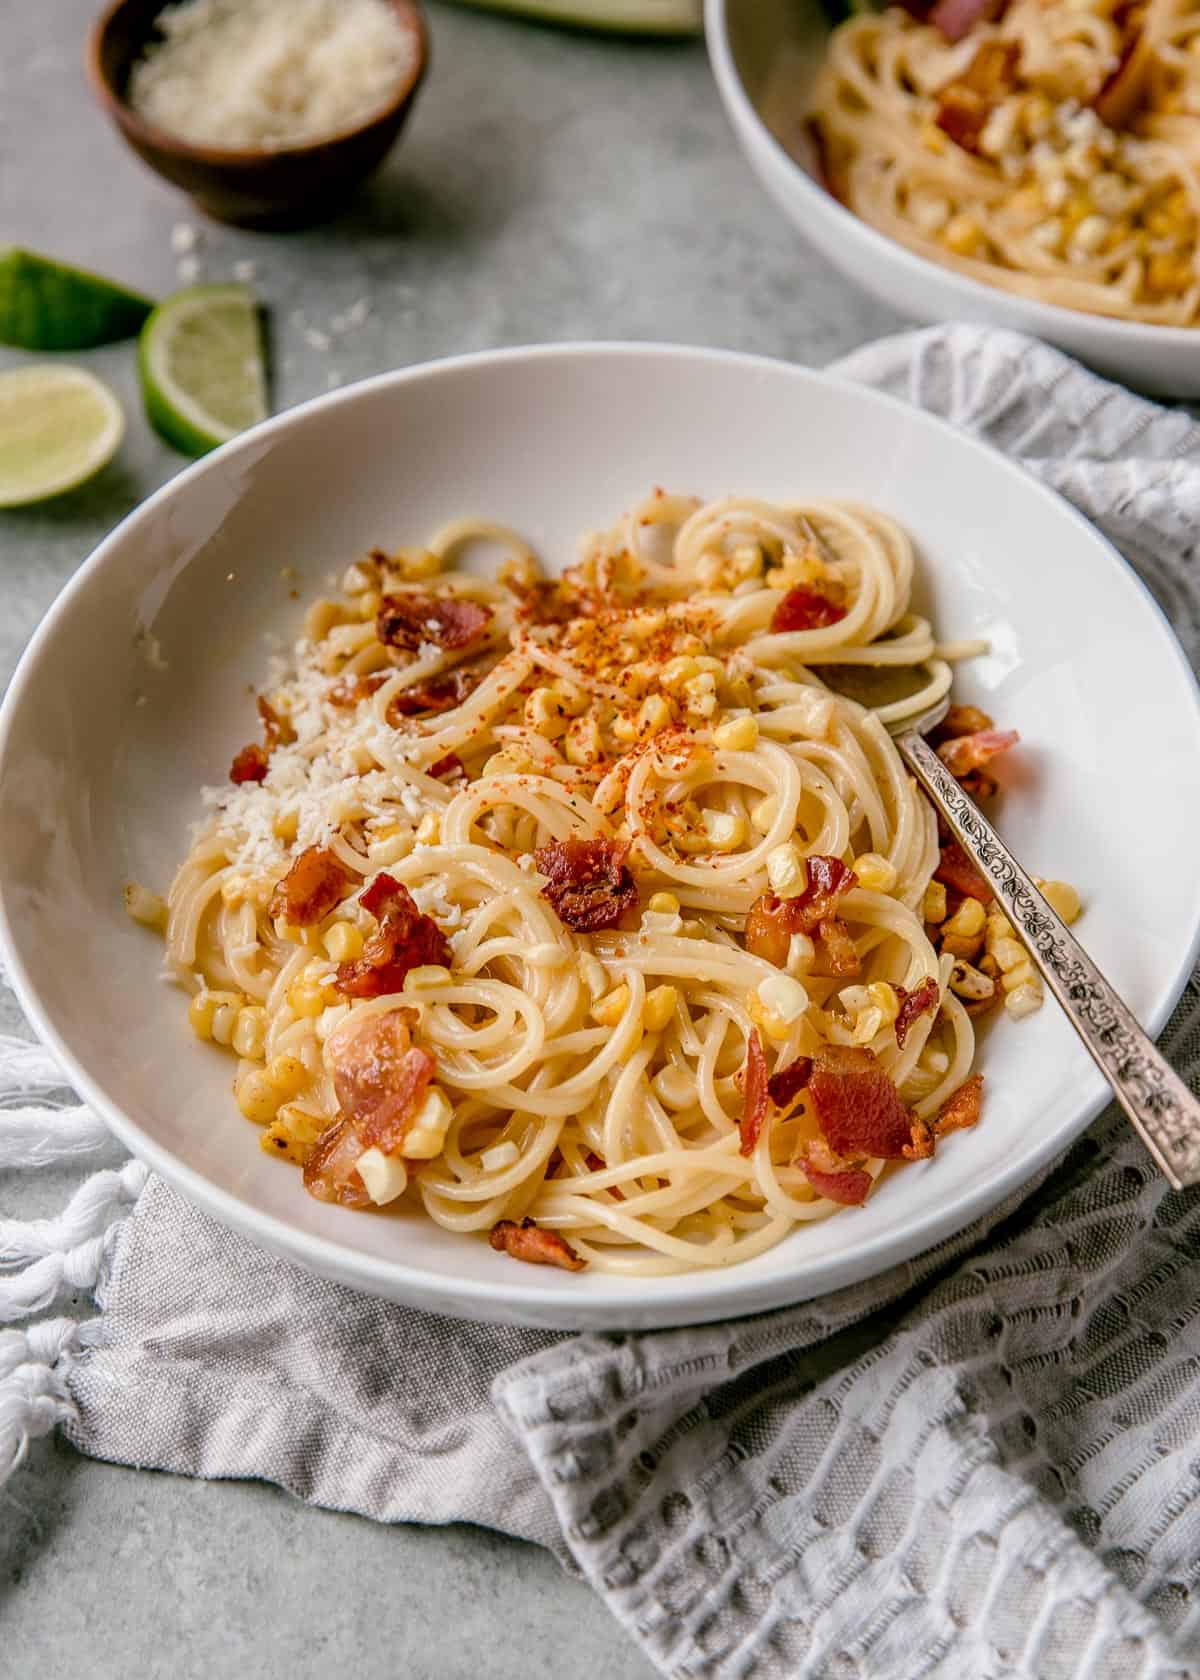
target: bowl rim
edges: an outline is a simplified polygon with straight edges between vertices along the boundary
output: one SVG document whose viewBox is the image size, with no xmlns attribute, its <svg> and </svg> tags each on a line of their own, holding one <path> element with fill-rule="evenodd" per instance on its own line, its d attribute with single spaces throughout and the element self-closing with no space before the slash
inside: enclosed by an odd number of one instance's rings
<svg viewBox="0 0 1200 1680">
<path fill-rule="evenodd" d="M 942 1205 L 899 1219 L 891 1228 L 817 1263 L 798 1292 L 785 1272 L 765 1278 L 736 1267 L 648 1278 L 607 1278 L 584 1297 L 514 1279 L 511 1268 L 494 1280 L 440 1276 L 407 1261 L 368 1254 L 337 1239 L 305 1233 L 284 1217 L 266 1212 L 185 1164 L 129 1117 L 83 1067 L 40 998 L 24 965 L 10 919 L 7 883 L 0 876 L 0 955 L 25 1016 L 65 1070 L 69 1081 L 124 1144 L 194 1205 L 260 1245 L 358 1289 L 455 1317 L 570 1329 L 627 1330 L 633 1320 L 662 1327 L 718 1321 L 813 1300 L 902 1263 L 954 1235 L 1023 1187 L 1083 1132 L 1112 1096 L 1104 1076 L 1091 1066 L 1081 1080 L 1074 1121 L 1037 1137 L 1002 1170 Z M 538 361 L 633 358 L 724 366 L 785 377 L 816 389 L 831 385 L 886 410 L 905 425 L 939 436 L 948 432 L 995 470 L 1074 523 L 1144 599 L 1168 660 L 1179 670 L 1191 702 L 1192 727 L 1200 741 L 1200 685 L 1165 614 L 1145 583 L 1109 540 L 1063 497 L 987 443 L 888 393 L 836 374 L 760 355 L 681 344 L 568 341 L 470 352 L 394 369 L 310 399 L 251 428 L 182 470 L 129 513 L 94 549 L 56 597 L 24 650 L 0 707 L 0 779 L 4 773 L 15 722 L 38 665 L 52 653 L 59 625 L 116 553 L 156 519 L 161 509 L 196 479 L 233 463 L 240 453 L 257 453 L 269 438 L 376 391 L 453 378 L 465 371 Z M 1143 1022 L 1153 1037 L 1164 1027 L 1200 956 L 1200 894 L 1195 892 L 1188 945 L 1174 971 L 1158 984 L 1158 1000 Z"/>
<path fill-rule="evenodd" d="M 395 94 L 360 122 L 294 146 L 274 147 L 219 147 L 193 143 L 147 120 L 118 92 L 103 66 L 102 47 L 109 28 L 132 0 L 110 0 L 89 29 L 84 48 L 84 69 L 95 99 L 123 132 L 143 146 L 184 161 L 214 169 L 258 168 L 270 162 L 300 161 L 386 126 L 402 114 L 414 96 L 429 67 L 431 48 L 427 19 L 419 0 L 387 0 L 415 40 L 416 52 L 412 66 Z M 171 1 L 162 0 L 160 11 Z"/>
<path fill-rule="evenodd" d="M 768 149 L 777 163 L 785 165 L 789 176 L 817 214 L 825 216 L 845 240 L 856 241 L 863 251 L 886 263 L 900 265 L 916 281 L 935 279 L 962 298 L 964 305 L 984 298 L 993 307 L 999 298 L 1044 321 L 1043 336 L 1060 339 L 1066 323 L 1088 329 L 1126 348 L 1150 341 L 1160 349 L 1200 350 L 1200 326 L 1177 326 L 1120 319 L 1033 298 L 1021 297 L 928 259 L 880 231 L 842 204 L 797 162 L 767 126 L 745 88 L 735 60 L 729 37 L 729 0 L 704 0 L 706 48 L 720 97 L 735 127 Z"/>
</svg>

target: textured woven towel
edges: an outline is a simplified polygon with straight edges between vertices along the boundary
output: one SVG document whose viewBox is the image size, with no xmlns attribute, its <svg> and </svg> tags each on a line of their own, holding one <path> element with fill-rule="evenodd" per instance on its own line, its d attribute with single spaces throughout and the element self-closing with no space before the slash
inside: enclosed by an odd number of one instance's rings
<svg viewBox="0 0 1200 1680">
<path fill-rule="evenodd" d="M 0 1257 L 35 1262 L 0 1282 L 0 1318 L 50 1305 L 60 1285 L 99 1282 L 100 1317 L 81 1331 L 67 1319 L 0 1334 L 0 1454 L 59 1419 L 85 1453 L 199 1475 L 268 1477 L 306 1499 L 385 1520 L 474 1520 L 544 1543 L 592 1584 L 665 1675 L 985 1680 L 1147 1680 L 1200 1674 L 1200 1193 L 1171 1194 L 1111 1110 L 1039 1186 L 932 1254 L 827 1300 L 731 1325 L 643 1335 L 570 1337 L 441 1321 L 317 1281 L 228 1234 L 152 1179 L 125 1221 L 105 1230 L 111 1206 L 127 1207 L 143 1182 L 135 1163 L 88 1184 L 60 1222 L 0 1225 Z M 958 326 L 903 336 L 855 354 L 841 372 L 900 394 L 999 444 L 1091 515 L 1119 544 L 1166 608 L 1193 660 L 1200 654 L 1200 578 L 1192 544 L 1200 522 L 1200 428 L 1102 383 L 1041 344 Z M 1194 978 L 1165 1039 L 1177 1064 L 1194 1079 L 1200 1067 L 1200 986 Z M 58 1109 L 43 1154 L 88 1150 L 98 1135 L 84 1110 Z M 9 1162 L 36 1140 L 38 1109 L 11 1109 Z M 31 1050 L 9 1087 L 37 1095 L 55 1078 Z"/>
</svg>

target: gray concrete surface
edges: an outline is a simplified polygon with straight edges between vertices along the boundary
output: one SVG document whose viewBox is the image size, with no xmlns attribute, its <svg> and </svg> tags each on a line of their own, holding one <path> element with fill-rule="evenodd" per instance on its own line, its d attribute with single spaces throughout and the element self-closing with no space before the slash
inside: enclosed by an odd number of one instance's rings
<svg viewBox="0 0 1200 1680">
<path fill-rule="evenodd" d="M 699 44 L 634 44 L 545 29 L 439 5 L 432 8 L 433 68 L 408 133 L 374 185 L 334 223 L 299 235 L 258 236 L 209 225 L 127 153 L 89 98 L 80 69 L 83 39 L 99 0 L 0 0 L 0 236 L 48 250 L 161 293 L 179 283 L 171 230 L 182 222 L 198 229 L 198 279 L 231 279 L 235 263 L 255 263 L 255 287 L 271 314 L 277 408 L 371 372 L 469 348 L 572 338 L 666 339 L 739 348 L 820 364 L 900 322 L 856 295 L 799 242 L 758 189 L 729 134 Z M 539 1551 L 478 1530 L 383 1529 L 351 1517 L 308 1511 L 263 1485 L 201 1483 L 98 1465 L 59 1443 L 42 1443 L 0 1504 L 0 1676 L 17 1680 L 355 1675 L 363 1680 L 399 1673 L 417 1680 L 542 1675 L 637 1680 L 650 1671 L 601 1606 Z M 44 609 L 98 539 L 182 463 L 145 426 L 128 345 L 79 356 L 115 386 L 128 409 L 128 435 L 117 460 L 87 488 L 41 508 L 0 514 L 0 678 L 6 680 Z M 0 1175 L 0 1212 L 30 1217 L 59 1206 L 67 1180 L 56 1175 Z M 362 326 L 337 333 L 334 320 L 363 297 L 371 310 Z M 307 333 L 329 335 L 329 350 L 317 349 Z M 23 359 L 0 349 L 0 368 Z"/>
</svg>

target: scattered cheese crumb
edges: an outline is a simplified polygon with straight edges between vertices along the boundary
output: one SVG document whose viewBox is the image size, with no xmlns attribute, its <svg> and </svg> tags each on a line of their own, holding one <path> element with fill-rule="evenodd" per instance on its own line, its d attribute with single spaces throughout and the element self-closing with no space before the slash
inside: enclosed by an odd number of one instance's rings
<svg viewBox="0 0 1200 1680">
<path fill-rule="evenodd" d="M 171 250 L 178 254 L 184 254 L 194 250 L 198 242 L 198 234 L 196 228 L 186 223 L 178 223 L 173 227 L 171 237 Z"/>
<path fill-rule="evenodd" d="M 236 281 L 249 284 L 254 281 L 257 273 L 257 264 L 251 260 L 241 260 L 233 263 L 233 275 Z"/>
<path fill-rule="evenodd" d="M 193 255 L 188 255 L 181 258 L 177 265 L 177 276 L 183 284 L 189 285 L 195 282 L 199 276 L 200 266 L 198 258 Z"/>
<path fill-rule="evenodd" d="M 320 352 L 327 352 L 331 347 L 332 340 L 329 335 L 314 327 L 306 327 L 304 333 L 305 339 L 311 348 Z"/>
</svg>

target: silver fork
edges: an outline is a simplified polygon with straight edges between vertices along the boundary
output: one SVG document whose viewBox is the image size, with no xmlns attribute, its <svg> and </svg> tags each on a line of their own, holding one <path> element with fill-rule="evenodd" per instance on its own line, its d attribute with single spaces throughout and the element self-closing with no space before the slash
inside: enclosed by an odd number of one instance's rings
<svg viewBox="0 0 1200 1680">
<path fill-rule="evenodd" d="M 1001 839 L 924 738 L 947 714 L 946 701 L 892 732 L 900 754 L 978 869 L 985 875 L 1036 965 L 1166 1179 L 1176 1189 L 1200 1182 L 1200 1101 L 1174 1072 L 1119 997 Z"/>
</svg>

